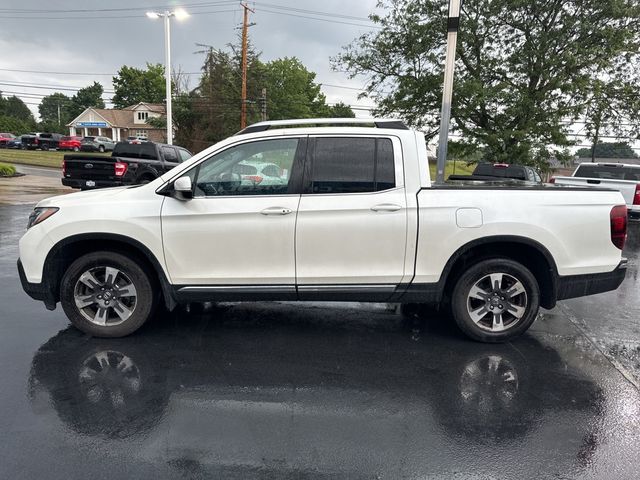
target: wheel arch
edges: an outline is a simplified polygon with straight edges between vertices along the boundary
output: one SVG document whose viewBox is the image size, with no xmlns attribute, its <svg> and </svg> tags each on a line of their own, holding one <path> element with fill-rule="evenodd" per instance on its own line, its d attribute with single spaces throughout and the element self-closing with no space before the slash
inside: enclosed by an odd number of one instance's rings
<svg viewBox="0 0 640 480">
<path fill-rule="evenodd" d="M 161 175 L 159 171 L 153 167 L 149 166 L 139 166 L 137 171 L 135 173 L 135 183 L 138 183 L 144 179 L 148 179 L 152 181 L 159 177 Z"/>
<path fill-rule="evenodd" d="M 505 257 L 521 263 L 530 270 L 538 282 L 540 288 L 541 300 L 540 304 L 545 308 L 553 308 L 557 300 L 557 285 L 558 273 L 555 261 L 548 249 L 538 242 L 529 238 L 516 236 L 491 236 L 472 241 L 459 248 L 451 257 L 443 270 L 439 287 L 443 299 L 448 297 L 458 277 L 467 267 L 480 261 L 493 257 Z"/>
<path fill-rule="evenodd" d="M 60 284 L 63 274 L 71 263 L 82 255 L 94 251 L 103 250 L 121 253 L 139 260 L 150 274 L 154 275 L 161 287 L 164 301 L 168 309 L 172 310 L 176 304 L 169 282 L 163 268 L 154 254 L 143 244 L 137 240 L 123 235 L 106 233 L 86 233 L 71 236 L 59 241 L 49 252 L 45 260 L 44 266 L 43 277 L 48 282 L 48 289 L 51 293 L 55 302 L 60 301 Z"/>
</svg>

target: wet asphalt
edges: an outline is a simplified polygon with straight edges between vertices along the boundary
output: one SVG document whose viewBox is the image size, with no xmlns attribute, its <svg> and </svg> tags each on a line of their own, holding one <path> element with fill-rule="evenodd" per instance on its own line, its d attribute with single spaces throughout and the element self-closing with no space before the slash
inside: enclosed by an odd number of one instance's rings
<svg viewBox="0 0 640 480">
<path fill-rule="evenodd" d="M 640 399 L 638 260 L 640 225 L 633 225 L 626 253 L 632 267 L 619 291 L 565 302 L 552 311 L 545 311 L 523 338 L 506 345 L 488 345 L 467 341 L 446 319 L 434 313 L 421 319 L 388 305 L 255 303 L 219 305 L 157 317 L 134 336 L 122 339 L 95 340 L 71 328 L 60 308 L 51 313 L 22 293 L 16 270 L 17 240 L 23 232 L 30 206 L 0 207 L 0 478 L 421 478 L 597 478 L 630 479 L 639 477 Z"/>
</svg>

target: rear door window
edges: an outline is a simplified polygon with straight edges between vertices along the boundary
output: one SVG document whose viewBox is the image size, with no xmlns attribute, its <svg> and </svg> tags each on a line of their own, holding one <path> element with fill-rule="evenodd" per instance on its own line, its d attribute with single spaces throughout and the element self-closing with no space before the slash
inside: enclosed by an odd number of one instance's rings
<svg viewBox="0 0 640 480">
<path fill-rule="evenodd" d="M 162 150 L 165 161 L 176 163 L 178 162 L 178 157 L 175 150 L 172 147 L 164 146 L 163 145 Z"/>
<path fill-rule="evenodd" d="M 395 170 L 392 140 L 385 138 L 353 137 L 320 137 L 315 139 L 315 147 L 312 154 L 311 177 L 307 182 L 308 193 L 323 194 L 361 193 L 385 190 L 395 187 Z"/>
</svg>

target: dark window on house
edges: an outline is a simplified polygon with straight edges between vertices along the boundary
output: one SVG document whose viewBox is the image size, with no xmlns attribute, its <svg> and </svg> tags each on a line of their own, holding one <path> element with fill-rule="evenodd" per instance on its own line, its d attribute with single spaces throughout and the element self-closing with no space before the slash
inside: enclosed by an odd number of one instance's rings
<svg viewBox="0 0 640 480">
<path fill-rule="evenodd" d="M 380 191 L 395 187 L 395 169 L 392 143 L 390 139 L 362 138 L 355 137 L 349 138 L 324 138 L 317 138 L 313 159 L 311 179 L 311 192 L 316 193 L 356 193 Z"/>
</svg>

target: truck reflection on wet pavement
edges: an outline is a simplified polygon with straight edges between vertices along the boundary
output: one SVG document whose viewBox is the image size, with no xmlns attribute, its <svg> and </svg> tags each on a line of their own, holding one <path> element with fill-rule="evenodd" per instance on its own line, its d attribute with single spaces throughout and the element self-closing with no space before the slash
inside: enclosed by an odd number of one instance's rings
<svg viewBox="0 0 640 480">
<path fill-rule="evenodd" d="M 634 345 L 639 318 L 631 319 L 638 300 L 629 300 L 637 287 L 636 238 L 630 242 L 631 271 L 620 291 L 570 302 L 542 315 L 522 339 L 506 345 L 479 344 L 465 339 L 446 318 L 433 313 L 423 320 L 385 305 L 253 303 L 212 305 L 197 312 L 180 311 L 160 316 L 135 335 L 121 339 L 93 339 L 70 327 L 60 308 L 52 314 L 22 294 L 15 270 L 16 245 L 28 208 L 0 208 L 0 302 L 3 311 L 0 340 L 0 433 L 0 478 L 116 477 L 141 478 L 425 478 L 535 478 L 542 477 L 599 478 L 636 478 L 640 428 L 640 400 L 632 362 L 616 357 L 611 345 Z M 627 320 L 617 313 L 629 311 Z"/>
</svg>

